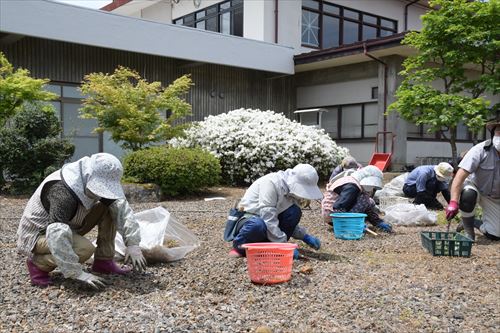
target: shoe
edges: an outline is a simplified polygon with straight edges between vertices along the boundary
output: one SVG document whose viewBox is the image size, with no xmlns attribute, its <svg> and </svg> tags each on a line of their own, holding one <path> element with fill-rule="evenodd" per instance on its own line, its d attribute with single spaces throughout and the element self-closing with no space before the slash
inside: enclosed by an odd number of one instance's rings
<svg viewBox="0 0 500 333">
<path fill-rule="evenodd" d="M 237 258 L 243 257 L 243 255 L 235 249 L 234 248 L 230 250 L 228 254 L 230 257 Z"/>
<path fill-rule="evenodd" d="M 44 271 L 40 269 L 33 263 L 31 259 L 27 259 L 27 265 L 31 281 L 32 284 L 41 287 L 46 287 L 52 284 L 53 282 L 49 275 L 49 273 Z"/>
<path fill-rule="evenodd" d="M 113 260 L 106 260 L 94 259 L 94 262 L 92 266 L 92 271 L 97 272 L 95 273 L 110 274 L 124 275 L 130 272 L 132 270 L 129 268 L 122 268 L 117 265 Z"/>
</svg>

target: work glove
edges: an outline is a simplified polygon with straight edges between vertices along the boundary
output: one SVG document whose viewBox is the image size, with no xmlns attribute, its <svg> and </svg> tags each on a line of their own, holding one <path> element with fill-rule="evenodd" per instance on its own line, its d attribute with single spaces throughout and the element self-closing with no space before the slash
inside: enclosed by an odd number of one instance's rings
<svg viewBox="0 0 500 333">
<path fill-rule="evenodd" d="M 126 248 L 125 258 L 124 263 L 126 264 L 130 262 L 134 269 L 140 272 L 144 271 L 146 268 L 146 263 L 147 265 L 146 259 L 145 259 L 139 246 L 137 245 L 131 245 Z"/>
<path fill-rule="evenodd" d="M 321 246 L 321 243 L 319 239 L 311 235 L 307 234 L 306 234 L 303 239 L 303 240 L 307 245 L 316 250 L 319 250 Z"/>
<path fill-rule="evenodd" d="M 446 219 L 449 220 L 456 216 L 459 210 L 459 208 L 458 203 L 454 200 L 450 200 L 450 201 L 446 209 Z"/>
<path fill-rule="evenodd" d="M 90 273 L 89 273 L 82 271 L 81 273 L 76 279 L 85 283 L 95 289 L 98 290 L 105 287 L 105 284 L 103 279 Z"/>
<path fill-rule="evenodd" d="M 392 227 L 389 223 L 381 222 L 376 226 L 376 227 L 381 230 L 388 233 L 392 233 Z"/>
<path fill-rule="evenodd" d="M 295 248 L 293 254 L 293 259 L 296 260 L 299 258 L 299 252 L 297 248 Z"/>
</svg>

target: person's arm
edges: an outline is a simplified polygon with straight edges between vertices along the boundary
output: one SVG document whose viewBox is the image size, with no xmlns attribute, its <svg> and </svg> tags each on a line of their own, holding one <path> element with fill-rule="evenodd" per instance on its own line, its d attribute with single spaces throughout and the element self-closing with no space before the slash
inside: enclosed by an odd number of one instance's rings
<svg viewBox="0 0 500 333">
<path fill-rule="evenodd" d="M 266 225 L 267 229 L 267 236 L 270 242 L 279 242 L 283 243 L 287 241 L 287 237 L 285 233 L 279 228 L 279 224 L 277 208 L 278 200 L 278 194 L 273 184 L 270 180 L 262 183 L 259 188 L 259 215 L 264 221 Z"/>
<path fill-rule="evenodd" d="M 124 242 L 126 246 L 139 245 L 141 240 L 139 225 L 136 218 L 135 219 L 134 213 L 126 199 L 118 199 L 113 202 L 109 207 L 110 214 L 113 220 L 116 224 L 117 231 L 122 235 Z"/>
<path fill-rule="evenodd" d="M 141 240 L 139 223 L 135 217 L 133 211 L 128 203 L 127 199 L 117 199 L 109 206 L 111 218 L 116 224 L 117 230 L 122 236 L 126 246 L 125 257 L 125 263 L 130 262 L 134 268 L 139 271 L 142 271 L 146 269 L 146 261 L 139 246 Z"/>
<path fill-rule="evenodd" d="M 63 275 L 67 278 L 77 278 L 83 272 L 82 267 L 79 263 L 79 258 L 73 249 L 73 234 L 71 229 L 68 224 L 76 213 L 78 206 L 78 202 L 61 181 L 52 186 L 47 192 L 46 202 L 49 204 L 49 223 L 45 234 L 48 247 L 56 263 Z"/>
<path fill-rule="evenodd" d="M 461 191 L 466 178 L 471 174 L 465 170 L 461 168 L 460 167 L 452 181 L 450 195 L 450 201 L 454 201 L 458 203 L 460 196 Z"/>
</svg>

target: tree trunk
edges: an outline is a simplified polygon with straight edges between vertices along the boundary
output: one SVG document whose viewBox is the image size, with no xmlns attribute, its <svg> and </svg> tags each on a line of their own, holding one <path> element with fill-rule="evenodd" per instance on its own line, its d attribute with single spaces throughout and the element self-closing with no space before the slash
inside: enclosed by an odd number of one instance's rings
<svg viewBox="0 0 500 333">
<path fill-rule="evenodd" d="M 452 152 L 452 163 L 454 168 L 458 167 L 458 158 L 456 142 L 456 128 L 452 129 L 450 129 L 450 139 L 449 141 L 451 146 Z"/>
</svg>

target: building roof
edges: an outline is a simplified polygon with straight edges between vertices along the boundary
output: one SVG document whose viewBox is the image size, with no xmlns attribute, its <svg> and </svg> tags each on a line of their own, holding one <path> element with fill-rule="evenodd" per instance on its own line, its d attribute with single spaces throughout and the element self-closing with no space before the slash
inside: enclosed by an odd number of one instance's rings
<svg viewBox="0 0 500 333">
<path fill-rule="evenodd" d="M 292 48 L 264 42 L 176 25 L 154 22 L 76 6 L 50 1 L 0 1 L 0 33 L 27 36 L 73 43 L 180 59 L 196 62 L 209 63 L 286 74 L 294 74 L 293 52 Z"/>
<path fill-rule="evenodd" d="M 402 45 L 401 42 L 405 36 L 406 32 L 396 34 L 381 38 L 353 43 L 348 45 L 326 49 L 319 50 L 295 55 L 294 58 L 296 72 L 306 71 L 339 66 L 368 61 L 373 61 L 364 54 L 365 50 L 371 54 L 378 57 L 392 55 L 399 55 L 407 57 L 415 52 L 410 46 Z"/>
</svg>

